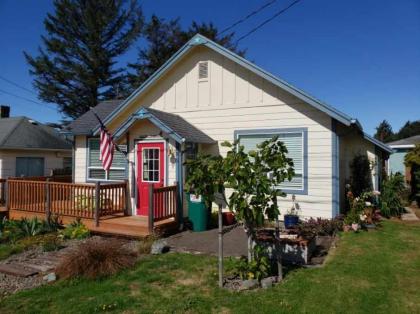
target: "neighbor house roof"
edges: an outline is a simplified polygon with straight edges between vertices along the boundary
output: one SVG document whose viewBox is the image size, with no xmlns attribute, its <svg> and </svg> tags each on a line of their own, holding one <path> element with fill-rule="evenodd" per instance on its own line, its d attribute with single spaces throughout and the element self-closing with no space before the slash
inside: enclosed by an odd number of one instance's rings
<svg viewBox="0 0 420 314">
<path fill-rule="evenodd" d="M 147 119 L 178 142 L 189 142 L 209 144 L 216 142 L 213 139 L 178 115 L 161 111 L 155 109 L 143 107 L 129 118 L 115 131 L 114 136 L 118 138 L 132 125 L 138 120 Z"/>
<path fill-rule="evenodd" d="M 0 118 L 0 149 L 32 149 L 65 150 L 71 150 L 72 148 L 71 144 L 62 137 L 58 131 L 51 127 L 47 126 L 25 117 L 13 117 L 9 118 Z"/>
<path fill-rule="evenodd" d="M 387 143 L 387 145 L 393 148 L 410 148 L 415 147 L 416 144 L 420 144 L 420 135 L 416 135 L 410 137 Z"/>
</svg>

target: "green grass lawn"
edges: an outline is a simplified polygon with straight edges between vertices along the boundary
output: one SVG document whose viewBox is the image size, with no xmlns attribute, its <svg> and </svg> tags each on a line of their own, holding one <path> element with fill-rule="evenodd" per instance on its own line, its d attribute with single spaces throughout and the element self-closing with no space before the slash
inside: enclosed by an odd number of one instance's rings
<svg viewBox="0 0 420 314">
<path fill-rule="evenodd" d="M 238 293 L 217 289 L 217 266 L 215 258 L 182 254 L 168 254 L 160 256 L 150 256 L 141 261 L 134 270 L 127 271 L 111 278 L 98 281 L 79 280 L 70 282 L 61 282 L 29 291 L 22 292 L 6 298 L 0 302 L 0 313 L 90 313 L 103 311 L 104 307 L 110 312 L 138 313 L 195 312 L 214 313 L 294 313 L 298 312 L 319 313 L 420 313 L 420 225 L 386 221 L 381 230 L 356 234 L 350 233 L 343 234 L 338 247 L 330 256 L 325 267 L 316 269 L 298 269 L 288 273 L 283 283 L 271 289 Z"/>
</svg>

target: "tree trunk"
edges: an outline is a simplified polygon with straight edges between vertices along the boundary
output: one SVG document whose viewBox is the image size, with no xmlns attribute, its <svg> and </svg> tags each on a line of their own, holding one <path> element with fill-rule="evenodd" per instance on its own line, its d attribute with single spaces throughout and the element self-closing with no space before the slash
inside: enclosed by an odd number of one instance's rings
<svg viewBox="0 0 420 314">
<path fill-rule="evenodd" d="M 244 228 L 247 235 L 248 251 L 248 262 L 250 262 L 253 260 L 254 254 L 253 255 L 254 242 L 253 229 L 245 225 L 244 224 Z"/>
</svg>

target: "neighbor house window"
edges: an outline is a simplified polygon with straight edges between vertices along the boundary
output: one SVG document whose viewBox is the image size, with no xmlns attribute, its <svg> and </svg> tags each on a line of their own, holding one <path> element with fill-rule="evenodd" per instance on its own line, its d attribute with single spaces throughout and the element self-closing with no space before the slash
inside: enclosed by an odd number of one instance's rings
<svg viewBox="0 0 420 314">
<path fill-rule="evenodd" d="M 287 156 L 293 160 L 295 174 L 291 181 L 286 180 L 278 187 L 288 193 L 302 194 L 306 194 L 306 190 L 307 182 L 305 182 L 307 169 L 305 159 L 306 154 L 307 156 L 306 133 L 306 129 L 279 129 L 277 130 L 263 130 L 237 131 L 236 136 L 239 140 L 241 145 L 243 145 L 246 152 L 256 149 L 258 144 L 262 143 L 263 141 L 268 140 L 277 135 L 279 140 L 283 142 L 287 148 L 288 151 Z"/>
<path fill-rule="evenodd" d="M 114 155 L 112 164 L 110 170 L 106 173 L 102 166 L 100 159 L 100 145 L 99 138 L 89 138 L 88 141 L 88 162 L 87 175 L 89 180 L 105 180 L 114 181 L 125 180 L 127 176 L 126 171 L 126 160 L 125 156 L 120 152 L 114 149 Z M 126 149 L 126 145 L 120 145 L 120 150 L 125 151 Z"/>
<path fill-rule="evenodd" d="M 45 175 L 44 171 L 45 167 L 44 168 L 45 161 L 43 157 L 16 157 L 16 176 L 19 177 L 26 177 L 43 176 Z"/>
</svg>

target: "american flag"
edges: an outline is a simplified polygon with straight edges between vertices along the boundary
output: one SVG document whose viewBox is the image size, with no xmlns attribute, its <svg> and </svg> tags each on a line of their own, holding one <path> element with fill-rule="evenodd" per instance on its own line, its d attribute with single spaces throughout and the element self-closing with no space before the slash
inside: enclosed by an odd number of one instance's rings
<svg viewBox="0 0 420 314">
<path fill-rule="evenodd" d="M 110 169 L 112 164 L 115 145 L 114 144 L 112 137 L 104 127 L 101 127 L 100 140 L 100 158 L 104 170 L 107 171 Z"/>
</svg>

